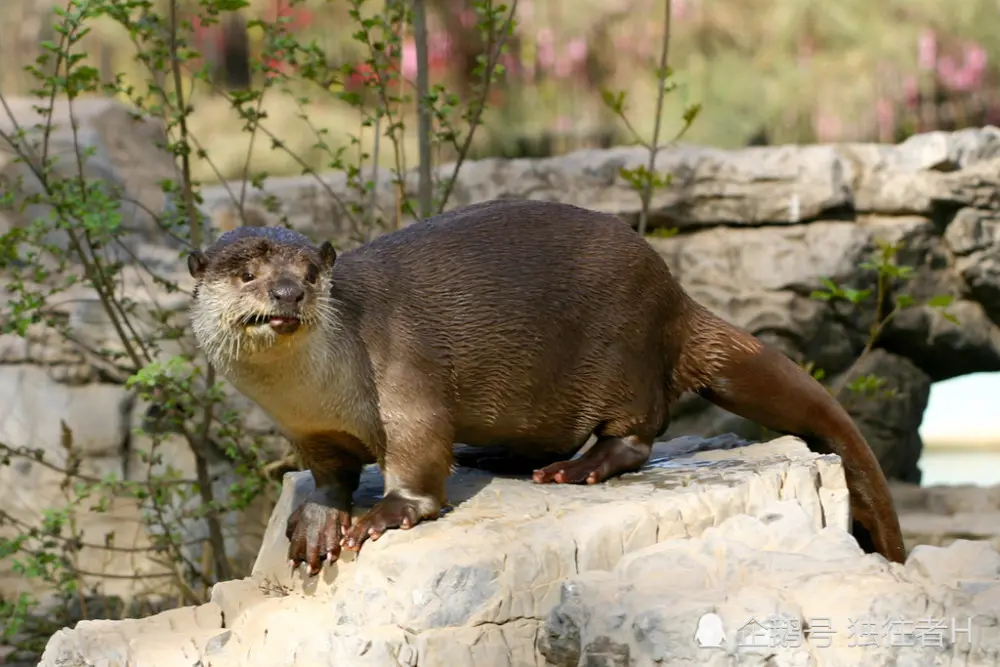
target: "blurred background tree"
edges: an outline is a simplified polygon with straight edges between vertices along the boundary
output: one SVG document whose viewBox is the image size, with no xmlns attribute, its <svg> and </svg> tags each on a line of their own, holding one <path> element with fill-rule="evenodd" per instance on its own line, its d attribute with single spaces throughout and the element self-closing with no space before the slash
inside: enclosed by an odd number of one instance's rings
<svg viewBox="0 0 1000 667">
<path fill-rule="evenodd" d="M 702 113 L 685 140 L 724 148 L 752 144 L 900 140 L 916 132 L 1000 123 L 1000 44 L 994 38 L 1000 22 L 996 0 L 943 3 L 936 0 L 754 0 L 673 0 L 673 32 L 669 59 L 679 88 L 667 98 L 664 119 L 677 119 L 689 103 L 702 103 Z M 646 134 L 652 128 L 662 0 L 519 0 L 515 33 L 502 60 L 505 75 L 492 89 L 485 124 L 475 142 L 471 157 L 545 155 L 627 141 L 628 136 L 602 102 L 601 89 L 627 90 L 637 131 Z M 250 84 L 249 59 L 261 57 L 263 31 L 250 25 L 254 19 L 282 20 L 299 41 L 315 39 L 341 77 L 330 83 L 330 92 L 359 91 L 362 78 L 371 74 L 351 33 L 350 3 L 325 0 L 253 0 L 243 12 L 227 14 L 211 26 L 192 21 L 193 44 L 211 61 L 216 84 L 234 90 Z M 476 58 L 484 51 L 475 24 L 474 0 L 433 0 L 428 3 L 430 83 L 442 83 L 463 100 L 475 77 Z M 29 80 L 20 70 L 37 56 L 39 41 L 50 38 L 51 0 L 7 0 L 0 35 L 0 86 L 7 95 L 28 93 Z M 210 129 L 214 145 L 205 146 L 221 167 L 219 175 L 202 167 L 197 176 L 207 182 L 239 174 L 246 154 L 246 137 L 232 108 L 209 87 L 203 85 L 192 98 L 195 125 Z M 304 126 L 290 92 L 271 94 L 263 107 L 285 142 L 308 162 L 313 135 Z M 88 38 L 108 78 L 115 72 L 140 72 L 131 60 L 135 49 L 114 27 L 97 27 Z M 309 114 L 314 125 L 329 128 L 358 127 L 357 112 L 332 95 L 312 97 Z M 296 173 L 298 166 L 262 145 L 253 160 L 273 174 Z M 413 34 L 405 34 L 394 62 L 407 80 L 415 80 L 416 62 Z M 416 164 L 415 108 L 407 114 L 407 162 Z M 363 2 L 367 12 L 379 12 L 384 0 Z M 273 66 L 294 73 L 295 63 L 274 61 Z M 199 4 L 190 0 L 192 15 Z M 385 144 L 379 154 L 388 159 Z"/>
</svg>

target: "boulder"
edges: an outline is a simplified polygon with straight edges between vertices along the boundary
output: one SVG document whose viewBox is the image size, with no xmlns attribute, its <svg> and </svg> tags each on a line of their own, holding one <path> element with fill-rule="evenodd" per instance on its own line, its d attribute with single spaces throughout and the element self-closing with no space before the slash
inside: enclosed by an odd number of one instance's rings
<svg viewBox="0 0 1000 667">
<path fill-rule="evenodd" d="M 800 623 L 806 618 L 828 617 L 841 635 L 833 639 L 836 651 L 815 646 L 815 638 L 799 647 L 770 649 L 782 664 L 830 664 L 862 650 L 845 648 L 846 615 L 900 613 L 916 622 L 915 614 L 962 621 L 972 612 L 975 648 L 945 649 L 938 664 L 960 664 L 961 657 L 1000 656 L 1000 636 L 982 630 L 996 624 L 1000 585 L 1000 555 L 986 544 L 916 551 L 904 567 L 862 552 L 848 532 L 849 504 L 840 458 L 814 454 L 798 439 L 787 437 L 751 445 L 728 438 L 709 440 L 686 438 L 659 444 L 647 468 L 596 486 L 541 486 L 522 478 L 462 469 L 450 480 L 451 512 L 408 531 L 394 530 L 310 578 L 288 567 L 285 521 L 314 487 L 310 473 L 289 473 L 250 577 L 215 585 L 210 602 L 139 620 L 83 622 L 53 635 L 41 661 L 43 667 L 79 664 L 242 665 L 470 666 L 485 665 L 654 665 L 665 659 L 704 659 L 716 664 L 759 664 L 761 651 L 738 647 L 735 624 L 779 612 Z M 700 616 L 716 613 L 727 638 L 722 648 L 699 649 L 695 640 Z M 357 514 L 371 505 L 382 486 L 377 472 L 368 469 L 357 497 Z M 885 656 L 905 655 L 892 648 Z"/>
<path fill-rule="evenodd" d="M 735 515 L 692 540 L 673 539 L 623 557 L 611 571 L 590 571 L 570 578 L 561 585 L 559 603 L 550 611 L 540 643 L 540 651 L 553 666 L 694 664 L 717 665 L 988 665 L 1000 658 L 1000 552 L 985 542 L 958 541 L 946 548 L 920 545 L 902 567 L 872 556 L 858 557 L 855 544 L 841 531 L 816 528 L 798 503 L 777 500 L 757 516 Z"/>
</svg>

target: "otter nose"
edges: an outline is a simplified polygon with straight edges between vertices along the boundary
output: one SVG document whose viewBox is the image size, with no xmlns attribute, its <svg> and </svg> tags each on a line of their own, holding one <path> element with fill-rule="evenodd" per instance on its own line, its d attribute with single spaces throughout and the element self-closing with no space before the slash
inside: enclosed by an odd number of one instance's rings
<svg viewBox="0 0 1000 667">
<path fill-rule="evenodd" d="M 295 282 L 288 280 L 279 280 L 269 291 L 269 296 L 276 301 L 284 305 L 295 305 L 302 301 L 304 297 L 304 291 Z"/>
</svg>

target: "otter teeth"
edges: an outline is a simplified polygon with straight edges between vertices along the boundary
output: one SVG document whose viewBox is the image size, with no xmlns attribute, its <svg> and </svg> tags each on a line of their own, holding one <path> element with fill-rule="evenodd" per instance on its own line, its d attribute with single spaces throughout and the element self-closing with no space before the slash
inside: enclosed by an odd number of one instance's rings
<svg viewBox="0 0 1000 667">
<path fill-rule="evenodd" d="M 243 318 L 241 323 L 245 326 L 252 326 L 277 325 L 294 323 L 298 323 L 300 318 L 295 316 L 272 314 L 260 314 L 256 315 L 249 315 Z"/>
<path fill-rule="evenodd" d="M 269 324 L 274 316 L 270 315 L 247 315 L 242 320 L 242 324 L 245 326 L 260 326 Z"/>
<path fill-rule="evenodd" d="M 301 323 L 299 317 L 290 315 L 268 314 L 246 315 L 241 321 L 242 326 L 249 328 L 258 328 L 269 327 L 275 332 L 279 334 L 287 334 L 294 333 L 299 327 Z"/>
</svg>

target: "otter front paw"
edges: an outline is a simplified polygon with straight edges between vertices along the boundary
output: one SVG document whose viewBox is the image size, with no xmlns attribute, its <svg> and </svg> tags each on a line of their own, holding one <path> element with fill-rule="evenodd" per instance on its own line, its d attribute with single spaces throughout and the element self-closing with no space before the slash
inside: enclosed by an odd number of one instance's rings
<svg viewBox="0 0 1000 667">
<path fill-rule="evenodd" d="M 390 492 L 346 531 L 343 541 L 344 546 L 354 551 L 359 551 L 363 543 L 369 538 L 376 540 L 389 529 L 396 528 L 409 529 L 424 519 L 435 519 L 440 513 L 442 504 L 431 498 L 405 496 L 396 492 Z"/>
<path fill-rule="evenodd" d="M 286 527 L 286 535 L 290 542 L 288 554 L 294 568 L 307 563 L 311 577 L 320 572 L 324 559 L 334 563 L 339 557 L 341 552 L 341 537 L 350 526 L 351 518 L 350 513 L 320 503 L 308 501 L 302 505 L 289 517 Z"/>
</svg>

